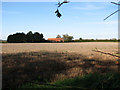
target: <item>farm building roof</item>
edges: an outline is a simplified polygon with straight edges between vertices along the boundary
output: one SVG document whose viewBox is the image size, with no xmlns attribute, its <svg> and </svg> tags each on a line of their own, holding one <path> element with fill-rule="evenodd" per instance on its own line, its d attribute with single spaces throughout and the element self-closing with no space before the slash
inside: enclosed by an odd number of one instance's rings
<svg viewBox="0 0 120 90">
<path fill-rule="evenodd" d="M 64 41 L 64 39 L 62 38 L 48 38 L 48 40 L 53 41 Z"/>
</svg>

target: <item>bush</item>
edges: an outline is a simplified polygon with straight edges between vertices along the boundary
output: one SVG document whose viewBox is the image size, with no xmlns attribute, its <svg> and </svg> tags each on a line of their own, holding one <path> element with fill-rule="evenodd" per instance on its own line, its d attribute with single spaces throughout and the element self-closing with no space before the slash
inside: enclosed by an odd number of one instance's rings
<svg viewBox="0 0 120 90">
<path fill-rule="evenodd" d="M 8 36 L 7 41 L 9 43 L 23 43 L 27 42 L 31 43 L 38 42 L 36 43 L 40 42 L 44 42 L 46 40 L 43 38 L 43 34 L 39 34 L 38 32 L 35 32 L 33 35 L 32 31 L 30 31 L 26 34 L 22 33 L 18 33 L 11 35 Z"/>
</svg>

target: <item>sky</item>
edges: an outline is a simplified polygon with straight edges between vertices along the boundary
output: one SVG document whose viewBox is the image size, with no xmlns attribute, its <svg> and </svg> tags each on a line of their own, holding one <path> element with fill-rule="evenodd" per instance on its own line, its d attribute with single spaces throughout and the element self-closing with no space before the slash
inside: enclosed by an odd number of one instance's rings
<svg viewBox="0 0 120 90">
<path fill-rule="evenodd" d="M 109 18 L 105 21 L 103 19 L 118 9 L 117 5 L 114 5 L 109 2 L 71 2 L 67 4 L 65 4 L 59 8 L 60 12 L 62 15 L 62 17 L 60 18 L 56 17 L 55 13 L 54 13 L 57 8 L 58 7 L 54 4 L 57 4 L 57 2 L 3 2 L 2 5 L 2 34 L 0 37 L 1 38 L 4 40 L 6 40 L 8 36 L 8 35 L 13 34 L 17 32 L 22 32 L 26 33 L 30 31 L 35 32 L 43 33 L 45 39 L 51 38 L 55 38 L 58 34 L 62 36 L 63 34 L 67 34 L 73 36 L 75 40 L 76 39 L 83 38 L 87 39 L 88 38 L 99 39 L 103 39 L 118 38 L 118 15 L 117 13 Z"/>
</svg>

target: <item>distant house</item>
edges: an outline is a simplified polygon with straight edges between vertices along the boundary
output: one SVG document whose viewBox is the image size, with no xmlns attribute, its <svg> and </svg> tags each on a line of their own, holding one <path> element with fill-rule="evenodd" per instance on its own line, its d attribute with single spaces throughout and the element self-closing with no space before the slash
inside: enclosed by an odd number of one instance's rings
<svg viewBox="0 0 120 90">
<path fill-rule="evenodd" d="M 55 42 L 64 42 L 64 39 L 62 38 L 48 38 L 48 41 Z"/>
</svg>

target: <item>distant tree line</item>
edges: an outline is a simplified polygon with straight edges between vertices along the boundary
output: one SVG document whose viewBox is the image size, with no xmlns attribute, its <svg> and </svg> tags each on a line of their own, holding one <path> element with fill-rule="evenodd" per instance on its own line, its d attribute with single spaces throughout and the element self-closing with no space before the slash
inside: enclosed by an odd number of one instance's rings
<svg viewBox="0 0 120 90">
<path fill-rule="evenodd" d="M 67 34 L 63 34 L 61 37 L 61 35 L 57 35 L 56 39 L 57 38 L 63 38 L 65 42 L 118 42 L 118 41 L 116 38 L 108 39 L 85 39 L 81 38 L 73 40 L 74 38 L 74 37 Z M 120 39 L 119 41 L 120 42 Z"/>
<path fill-rule="evenodd" d="M 7 41 L 9 43 L 33 43 L 48 42 L 49 43 L 50 42 L 51 44 L 51 41 L 47 40 L 44 39 L 43 36 L 44 38 L 43 34 L 38 32 L 32 33 L 32 31 L 30 31 L 26 34 L 22 32 L 23 33 L 16 33 L 8 36 Z M 61 35 L 57 35 L 56 39 L 57 38 L 63 38 L 64 40 L 64 42 L 118 42 L 119 41 L 120 43 L 120 40 L 115 39 L 117 38 L 109 39 L 85 39 L 81 38 L 73 40 L 74 38 L 74 37 L 67 34 L 63 34 L 61 37 Z"/>
<path fill-rule="evenodd" d="M 46 40 L 42 37 L 44 37 L 42 33 L 41 34 L 37 32 L 33 33 L 31 32 L 33 31 L 30 31 L 26 34 L 22 32 L 23 33 L 18 33 L 11 35 L 8 36 L 7 41 L 9 43 L 24 43 L 28 42 L 29 43 L 34 43 L 45 42 Z"/>
<path fill-rule="evenodd" d="M 115 38 L 109 39 L 84 39 L 80 38 L 73 41 L 76 42 L 117 42 L 119 41 Z"/>
</svg>

